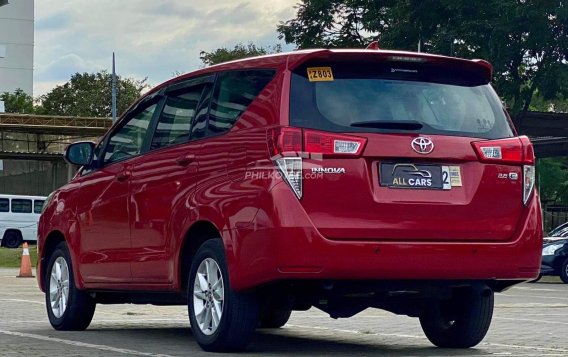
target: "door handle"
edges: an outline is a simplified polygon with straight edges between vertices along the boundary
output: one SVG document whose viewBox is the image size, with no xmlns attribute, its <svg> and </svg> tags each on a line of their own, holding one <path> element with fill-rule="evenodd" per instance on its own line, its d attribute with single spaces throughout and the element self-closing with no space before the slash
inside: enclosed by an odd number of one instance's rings
<svg viewBox="0 0 568 357">
<path fill-rule="evenodd" d="M 131 172 L 126 170 L 121 172 L 116 175 L 116 179 L 119 181 L 124 181 L 130 178 L 131 176 Z"/>
<path fill-rule="evenodd" d="M 176 159 L 176 163 L 181 166 L 186 166 L 188 165 L 195 160 L 195 155 L 193 154 L 187 154 L 181 156 Z"/>
</svg>

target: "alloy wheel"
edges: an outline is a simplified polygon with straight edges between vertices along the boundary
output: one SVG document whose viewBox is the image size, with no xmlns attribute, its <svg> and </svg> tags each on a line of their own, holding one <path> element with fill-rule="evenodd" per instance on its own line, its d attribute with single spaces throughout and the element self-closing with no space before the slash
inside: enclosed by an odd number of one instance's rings
<svg viewBox="0 0 568 357">
<path fill-rule="evenodd" d="M 211 335 L 215 333 L 219 326 L 223 314 L 224 296 L 224 286 L 222 274 L 218 264 L 213 258 L 206 258 L 200 264 L 196 273 L 193 289 L 193 309 L 199 329 L 206 335 Z"/>
<path fill-rule="evenodd" d="M 67 309 L 69 298 L 69 269 L 66 260 L 62 257 L 58 257 L 53 264 L 51 269 L 49 291 L 51 311 L 56 318 L 61 318 Z"/>
</svg>

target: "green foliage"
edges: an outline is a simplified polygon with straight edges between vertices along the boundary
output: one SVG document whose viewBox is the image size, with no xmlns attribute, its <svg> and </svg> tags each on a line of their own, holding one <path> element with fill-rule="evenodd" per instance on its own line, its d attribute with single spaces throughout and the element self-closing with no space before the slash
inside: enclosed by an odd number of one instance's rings
<svg viewBox="0 0 568 357">
<path fill-rule="evenodd" d="M 75 73 L 68 82 L 55 88 L 40 98 L 42 105 L 41 114 L 68 116 L 99 117 L 110 117 L 112 113 L 111 102 L 112 104 L 111 89 L 111 85 L 112 75 L 106 71 L 102 71 L 97 73 Z M 123 79 L 117 75 L 117 112 L 120 116 L 133 102 L 139 98 L 143 90 L 147 87 L 146 79 L 140 81 L 130 78 Z"/>
<path fill-rule="evenodd" d="M 489 0 L 481 2 L 457 0 L 302 0 L 297 6 L 296 18 L 279 24 L 277 28 L 280 38 L 301 48 L 326 47 L 364 47 L 373 40 L 378 39 L 382 48 L 416 50 L 420 41 L 422 51 L 468 58 L 484 58 L 494 65 L 494 82 L 499 93 L 506 99 L 513 114 L 525 114 L 537 89 L 545 99 L 556 98 L 560 95 L 568 96 L 568 4 L 561 0 L 542 1 L 534 0 Z"/>
<path fill-rule="evenodd" d="M 239 43 L 232 48 L 232 49 L 224 47 L 215 50 L 211 52 L 201 51 L 200 54 L 200 58 L 204 66 L 208 66 L 233 60 L 281 52 L 282 50 L 281 45 L 269 46 L 265 48 L 263 47 L 257 47 L 254 43 L 249 43 L 246 45 Z"/>
<path fill-rule="evenodd" d="M 553 112 L 560 113 L 568 113 L 568 98 L 561 95 L 556 98 L 552 99 L 546 99 L 538 92 L 534 95 L 529 109 L 532 111 Z"/>
<path fill-rule="evenodd" d="M 5 92 L 0 95 L 0 101 L 3 101 L 5 105 L 5 112 L 7 113 L 30 114 L 34 113 L 33 98 L 22 90 L 18 88 L 13 93 Z"/>
<path fill-rule="evenodd" d="M 20 267 L 21 263 L 22 253 L 22 248 L 16 249 L 11 249 L 0 247 L 0 268 L 16 268 Z M 29 248 L 30 258 L 32 267 L 35 267 L 37 262 L 37 250 L 35 245 L 31 245 Z"/>
<path fill-rule="evenodd" d="M 562 158 L 546 158 L 537 160 L 537 176 L 539 184 L 539 189 L 542 202 L 553 202 L 557 204 L 568 204 L 568 171 L 566 168 L 566 159 Z"/>
</svg>

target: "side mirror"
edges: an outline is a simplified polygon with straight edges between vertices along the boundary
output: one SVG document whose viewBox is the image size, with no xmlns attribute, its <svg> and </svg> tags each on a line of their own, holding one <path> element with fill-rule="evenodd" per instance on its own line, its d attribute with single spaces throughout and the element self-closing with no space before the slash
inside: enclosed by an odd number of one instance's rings
<svg viewBox="0 0 568 357">
<path fill-rule="evenodd" d="M 93 155 L 95 146 L 95 143 L 91 142 L 83 141 L 85 142 L 77 142 L 69 145 L 66 149 L 64 153 L 64 159 L 69 163 L 75 165 L 82 166 L 86 166 L 90 165 L 93 159 Z"/>
</svg>

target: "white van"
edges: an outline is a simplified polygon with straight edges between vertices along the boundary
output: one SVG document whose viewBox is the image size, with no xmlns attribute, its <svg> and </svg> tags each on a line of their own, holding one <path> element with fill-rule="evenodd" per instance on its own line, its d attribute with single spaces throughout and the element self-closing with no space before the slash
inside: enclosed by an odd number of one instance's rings
<svg viewBox="0 0 568 357">
<path fill-rule="evenodd" d="M 20 246 L 23 241 L 30 242 L 37 242 L 37 225 L 46 197 L 42 196 L 6 195 L 0 193 L 0 246 L 11 248 L 16 248 Z"/>
</svg>

